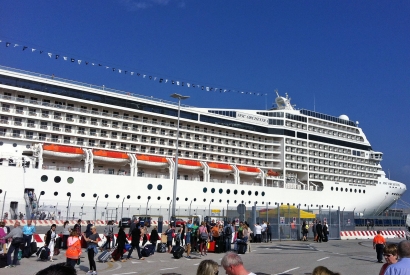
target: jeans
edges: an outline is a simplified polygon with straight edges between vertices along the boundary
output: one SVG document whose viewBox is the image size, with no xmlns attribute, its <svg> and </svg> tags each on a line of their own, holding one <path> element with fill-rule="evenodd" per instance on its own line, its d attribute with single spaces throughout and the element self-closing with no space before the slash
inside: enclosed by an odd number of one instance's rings
<svg viewBox="0 0 410 275">
<path fill-rule="evenodd" d="M 24 243 L 25 248 L 27 246 L 29 247 L 31 243 L 32 237 L 32 235 L 23 235 Z"/>
<path fill-rule="evenodd" d="M 62 249 L 67 249 L 67 242 L 69 235 L 63 235 L 62 245 Z"/>
<path fill-rule="evenodd" d="M 70 266 L 74 268 L 77 262 L 77 259 L 73 259 L 67 258 L 66 261 L 66 265 Z"/>
<path fill-rule="evenodd" d="M 18 255 L 20 244 L 10 244 L 9 251 L 8 249 L 7 256 L 7 264 L 10 265 L 16 265 L 18 260 Z M 14 251 L 13 262 L 11 259 L 11 255 Z"/>
<path fill-rule="evenodd" d="M 383 260 L 383 253 L 384 245 L 382 244 L 376 244 L 376 247 L 377 259 L 379 262 Z"/>
<path fill-rule="evenodd" d="M 225 239 L 226 251 L 227 252 L 231 250 L 231 239 L 230 237 L 226 237 Z"/>
<path fill-rule="evenodd" d="M 142 256 L 140 250 L 140 248 L 139 243 L 135 243 L 137 244 L 132 244 L 132 245 L 128 253 L 127 258 L 128 259 L 130 259 L 132 253 L 134 249 L 134 247 L 136 248 L 139 260 L 140 258 L 141 260 Z"/>
<path fill-rule="evenodd" d="M 96 271 L 96 264 L 94 259 L 95 253 L 94 254 L 94 249 L 90 248 L 92 249 L 87 249 L 89 262 L 91 272 L 92 271 Z"/>
<path fill-rule="evenodd" d="M 102 249 L 110 249 L 111 245 L 111 238 L 110 236 L 106 236 L 106 240 L 105 244 L 100 248 Z"/>
</svg>

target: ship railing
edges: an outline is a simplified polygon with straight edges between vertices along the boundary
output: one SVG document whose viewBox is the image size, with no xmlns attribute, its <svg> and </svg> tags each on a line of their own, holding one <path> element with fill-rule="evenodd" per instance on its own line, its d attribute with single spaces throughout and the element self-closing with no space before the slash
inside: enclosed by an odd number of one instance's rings
<svg viewBox="0 0 410 275">
<path fill-rule="evenodd" d="M 266 182 L 266 185 L 267 187 L 282 188 L 284 187 L 284 182 L 282 181 L 270 181 Z"/>
<path fill-rule="evenodd" d="M 73 172 L 83 172 L 85 171 L 84 168 L 72 167 L 61 166 L 44 165 L 43 164 L 42 169 L 47 170 L 66 171 Z"/>
<path fill-rule="evenodd" d="M 219 183 L 234 184 L 234 181 L 231 180 L 219 179 L 214 178 L 209 180 L 212 182 Z"/>
<path fill-rule="evenodd" d="M 169 179 L 170 178 L 169 175 L 163 174 L 153 174 L 141 172 L 138 172 L 137 175 L 138 177 L 153 178 Z"/>
<path fill-rule="evenodd" d="M 117 172 L 113 170 L 109 169 L 110 170 L 100 169 L 94 169 L 93 172 L 95 174 L 101 174 L 112 175 L 129 176 L 130 174 L 129 172 L 125 171 L 117 171 Z"/>
<path fill-rule="evenodd" d="M 253 182 L 241 181 L 240 184 L 243 185 L 259 186 L 262 186 L 262 183 L 260 182 Z"/>
</svg>

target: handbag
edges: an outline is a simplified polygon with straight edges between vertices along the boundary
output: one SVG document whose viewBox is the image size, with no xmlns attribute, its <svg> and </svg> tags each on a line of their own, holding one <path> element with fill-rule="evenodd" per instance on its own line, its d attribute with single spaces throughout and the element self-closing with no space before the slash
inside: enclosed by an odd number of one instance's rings
<svg viewBox="0 0 410 275">
<path fill-rule="evenodd" d="M 24 242 L 24 238 L 20 237 L 15 237 L 14 239 L 13 237 L 11 244 L 14 245 L 18 245 Z"/>
<path fill-rule="evenodd" d="M 208 239 L 208 235 L 207 232 L 203 231 L 205 232 L 201 232 L 200 237 L 202 240 L 207 240 Z"/>
<path fill-rule="evenodd" d="M 80 265 L 81 261 L 80 257 L 79 259 L 78 257 L 76 264 L 79 265 Z"/>
</svg>

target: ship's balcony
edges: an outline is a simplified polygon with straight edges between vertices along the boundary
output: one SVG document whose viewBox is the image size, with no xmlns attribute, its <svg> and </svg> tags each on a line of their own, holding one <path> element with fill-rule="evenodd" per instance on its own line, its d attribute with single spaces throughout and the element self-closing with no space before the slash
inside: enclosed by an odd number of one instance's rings
<svg viewBox="0 0 410 275">
<path fill-rule="evenodd" d="M 42 169 L 47 170 L 65 171 L 72 172 L 83 172 L 85 171 L 84 168 L 80 168 L 64 166 L 56 166 L 48 165 L 44 165 L 43 164 Z"/>
</svg>

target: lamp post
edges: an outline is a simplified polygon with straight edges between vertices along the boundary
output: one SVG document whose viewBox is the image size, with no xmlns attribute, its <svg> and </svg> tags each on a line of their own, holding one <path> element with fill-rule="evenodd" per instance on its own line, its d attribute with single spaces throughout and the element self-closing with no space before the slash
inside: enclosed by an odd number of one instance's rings
<svg viewBox="0 0 410 275">
<path fill-rule="evenodd" d="M 170 213 L 171 204 L 173 201 L 174 200 L 170 200 L 169 209 L 168 207 L 169 216 L 169 220 L 171 220 Z"/>
<path fill-rule="evenodd" d="M 175 222 L 176 200 L 177 185 L 178 167 L 178 161 L 179 133 L 180 113 L 180 106 L 181 100 L 184 100 L 189 98 L 189 96 L 185 96 L 175 93 L 170 96 L 173 98 L 178 99 L 178 112 L 177 129 L 176 150 L 175 158 L 174 177 L 173 191 L 172 208 L 172 220 L 174 220 Z"/>
<path fill-rule="evenodd" d="M 40 204 L 40 199 L 42 195 L 45 195 L 45 191 L 41 191 L 40 194 L 39 199 L 37 201 L 37 209 L 40 205 L 39 202 Z"/>
<path fill-rule="evenodd" d="M 195 202 L 196 200 L 196 198 L 192 199 L 194 200 L 192 200 L 191 200 L 189 208 L 189 217 L 191 214 L 191 206 L 193 201 Z"/>
<path fill-rule="evenodd" d="M 151 196 L 148 196 L 147 199 L 146 214 L 147 217 L 148 208 L 148 204 L 151 198 Z"/>
<path fill-rule="evenodd" d="M 94 217 L 94 222 L 96 219 L 96 214 L 97 208 L 97 204 L 99 197 L 96 193 L 92 195 L 94 196 L 92 197 L 96 198 L 96 201 L 94 209 L 95 210 Z"/>
<path fill-rule="evenodd" d="M 68 198 L 69 196 L 67 207 L 67 209 L 66 219 L 67 221 L 69 216 L 70 210 L 69 206 L 71 198 L 71 194 L 69 191 L 67 194 Z"/>
<path fill-rule="evenodd" d="M 209 204 L 209 220 L 211 217 L 211 211 L 210 206 L 213 201 L 214 203 L 214 199 L 212 199 Z"/>
<path fill-rule="evenodd" d="M 0 219 L 1 220 L 4 218 L 3 215 L 5 200 L 5 199 L 7 191 L 5 191 L 4 198 L 3 197 L 3 202 L 2 211 Z M 2 189 L 0 189 L 0 195 L 2 193 Z"/>
<path fill-rule="evenodd" d="M 130 199 L 130 195 L 127 195 L 127 197 L 124 197 L 122 202 L 121 215 L 121 224 L 122 226 L 123 212 L 123 206 L 125 198 Z M 117 195 L 117 199 L 119 196 L 120 195 Z"/>
</svg>

